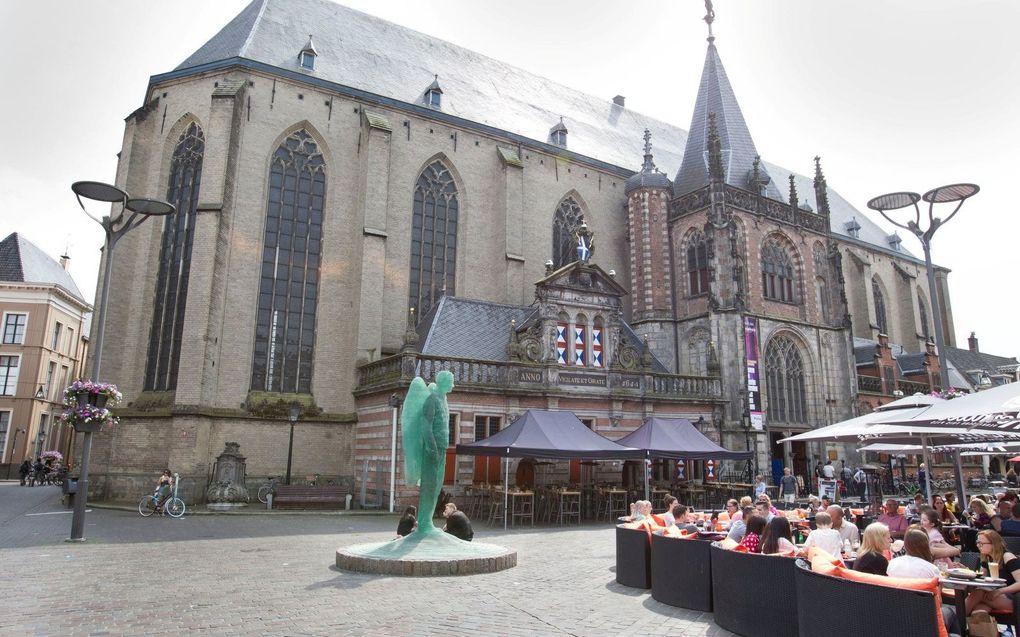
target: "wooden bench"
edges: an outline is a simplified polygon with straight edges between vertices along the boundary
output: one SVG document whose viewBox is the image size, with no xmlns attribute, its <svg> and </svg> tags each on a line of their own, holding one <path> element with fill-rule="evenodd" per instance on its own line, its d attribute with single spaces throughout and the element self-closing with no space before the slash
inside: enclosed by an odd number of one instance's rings
<svg viewBox="0 0 1020 637">
<path fill-rule="evenodd" d="M 273 497 L 273 508 L 284 508 L 307 509 L 315 508 L 324 509 L 343 509 L 346 505 L 347 488 L 343 486 L 316 486 L 294 485 L 277 485 Z"/>
</svg>

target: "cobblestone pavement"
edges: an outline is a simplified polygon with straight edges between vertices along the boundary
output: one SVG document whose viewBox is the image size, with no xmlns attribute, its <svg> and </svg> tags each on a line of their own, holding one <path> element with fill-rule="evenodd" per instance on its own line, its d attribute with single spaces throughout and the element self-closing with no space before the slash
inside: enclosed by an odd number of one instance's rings
<svg viewBox="0 0 1020 637">
<path fill-rule="evenodd" d="M 618 634 L 726 636 L 731 634 L 714 625 L 711 615 L 659 604 L 648 593 L 615 584 L 614 532 L 611 525 L 510 531 L 477 525 L 475 539 L 517 548 L 519 566 L 499 573 L 427 579 L 371 576 L 341 572 L 334 567 L 337 546 L 391 538 L 397 518 L 383 515 L 320 515 L 267 513 L 256 515 L 186 515 L 183 519 L 143 518 L 133 512 L 95 509 L 87 515 L 86 544 L 68 544 L 71 514 L 60 505 L 58 487 L 22 488 L 15 482 L 0 482 L 0 571 L 4 579 L 0 635 L 140 635 L 144 634 L 277 635 L 614 635 Z"/>
</svg>

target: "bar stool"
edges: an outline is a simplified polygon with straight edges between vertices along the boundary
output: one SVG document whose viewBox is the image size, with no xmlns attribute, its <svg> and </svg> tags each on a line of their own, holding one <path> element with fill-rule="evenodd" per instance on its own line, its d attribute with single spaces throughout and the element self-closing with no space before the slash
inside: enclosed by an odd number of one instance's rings
<svg viewBox="0 0 1020 637">
<path fill-rule="evenodd" d="M 502 497 L 497 497 L 497 493 L 493 492 L 489 494 L 489 508 L 488 521 L 489 525 L 493 525 L 494 523 L 503 521 L 505 516 L 504 502 Z"/>
<path fill-rule="evenodd" d="M 515 495 L 511 496 L 513 499 L 513 509 L 511 517 L 511 525 L 516 525 L 519 520 L 528 520 L 534 527 L 534 494 L 526 495 Z"/>
<path fill-rule="evenodd" d="M 559 507 L 558 524 L 563 525 L 565 519 L 576 518 L 578 524 L 581 524 L 581 510 L 580 493 L 567 492 L 559 494 Z"/>
</svg>

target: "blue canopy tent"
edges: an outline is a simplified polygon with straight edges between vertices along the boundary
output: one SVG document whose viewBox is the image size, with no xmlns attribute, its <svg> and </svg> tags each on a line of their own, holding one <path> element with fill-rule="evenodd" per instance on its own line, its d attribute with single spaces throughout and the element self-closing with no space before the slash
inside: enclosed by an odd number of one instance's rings
<svg viewBox="0 0 1020 637">
<path fill-rule="evenodd" d="M 664 458 L 682 460 L 746 460 L 752 457 L 752 451 L 731 451 L 719 446 L 705 436 L 688 419 L 676 419 L 651 417 L 646 419 L 637 430 L 617 441 L 619 445 L 637 449 L 643 452 L 641 456 L 647 460 L 654 458 Z M 644 470 L 645 499 L 649 498 L 648 470 Z"/>
<path fill-rule="evenodd" d="M 504 458 L 519 457 L 566 459 L 627 459 L 644 457 L 644 453 L 640 450 L 622 446 L 590 430 L 570 411 L 528 410 L 506 428 L 489 437 L 472 443 L 458 444 L 456 448 L 457 455 L 478 455 Z M 505 462 L 505 484 L 508 488 L 509 463 Z"/>
</svg>

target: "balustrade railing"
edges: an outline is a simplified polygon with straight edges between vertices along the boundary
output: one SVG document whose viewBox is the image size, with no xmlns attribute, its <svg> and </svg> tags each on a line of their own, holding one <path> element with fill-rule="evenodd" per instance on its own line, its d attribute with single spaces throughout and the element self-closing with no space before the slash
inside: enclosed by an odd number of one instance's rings
<svg viewBox="0 0 1020 637">
<path fill-rule="evenodd" d="M 882 383 L 881 378 L 877 377 L 862 375 L 858 375 L 858 385 L 859 391 L 863 392 L 881 394 L 882 392 Z"/>
<path fill-rule="evenodd" d="M 914 381 L 898 380 L 898 388 L 907 396 L 917 393 L 928 394 L 933 390 L 927 383 L 922 383 Z"/>
</svg>

